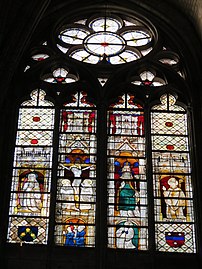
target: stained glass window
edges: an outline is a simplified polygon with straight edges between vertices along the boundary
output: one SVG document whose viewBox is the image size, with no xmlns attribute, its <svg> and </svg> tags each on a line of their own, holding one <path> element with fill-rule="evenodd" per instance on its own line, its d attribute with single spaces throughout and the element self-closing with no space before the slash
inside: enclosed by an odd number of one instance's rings
<svg viewBox="0 0 202 269">
<path fill-rule="evenodd" d="M 56 222 L 55 233 L 55 241 L 57 245 L 81 247 L 93 247 L 95 244 L 95 210 L 96 194 L 95 190 L 96 186 L 96 112 L 95 107 L 91 102 L 87 102 L 86 95 L 83 91 L 72 96 L 72 100 L 64 104 L 64 108 L 61 110 L 60 121 L 59 147 L 58 160 L 58 169 L 57 192 L 56 210 L 55 217 Z"/>
<path fill-rule="evenodd" d="M 54 120 L 54 109 L 53 104 L 45 99 L 45 92 L 37 89 L 31 93 L 31 99 L 23 102 L 19 110 L 19 114 L 18 125 L 14 158 L 13 169 L 9 215 L 9 219 L 8 242 L 39 244 L 47 244 L 47 237 L 49 221 L 50 194 L 52 167 L 52 156 Z"/>
<path fill-rule="evenodd" d="M 29 58 L 23 67 L 25 80 L 40 85 L 40 89 L 32 91 L 30 97 L 20 105 L 19 112 L 12 177 L 7 241 L 11 243 L 46 244 L 54 244 L 61 247 L 85 247 L 91 250 L 98 245 L 105 231 L 102 247 L 111 249 L 160 252 L 196 253 L 193 188 L 192 161 L 190 150 L 191 144 L 189 128 L 190 119 L 187 111 L 188 101 L 184 98 L 186 87 L 186 70 L 181 59 L 181 52 L 164 44 L 165 37 L 148 20 L 127 16 L 116 11 L 105 14 L 101 13 L 97 14 L 87 13 L 80 18 L 70 20 L 66 18 L 55 23 L 51 35 L 47 32 L 37 47 L 31 48 Z M 100 196 L 100 187 L 103 192 Z"/>
<path fill-rule="evenodd" d="M 195 237 L 194 224 L 193 201 L 192 183 L 191 176 L 190 151 L 188 135 L 187 116 L 185 109 L 176 104 L 176 100 L 174 96 L 170 94 L 165 94 L 161 96 L 161 104 L 157 105 L 152 108 L 151 119 L 152 145 L 153 176 L 155 211 L 156 246 L 159 251 L 180 252 L 195 252 Z"/>
<path fill-rule="evenodd" d="M 146 250 L 148 243 L 147 198 L 147 185 L 145 172 L 145 144 L 144 121 L 144 116 L 143 107 L 135 101 L 135 96 L 131 94 L 126 94 L 119 97 L 119 101 L 112 105 L 111 106 L 108 115 L 108 145 L 107 149 L 108 157 L 108 239 L 108 247 L 112 248 L 131 249 Z"/>
</svg>

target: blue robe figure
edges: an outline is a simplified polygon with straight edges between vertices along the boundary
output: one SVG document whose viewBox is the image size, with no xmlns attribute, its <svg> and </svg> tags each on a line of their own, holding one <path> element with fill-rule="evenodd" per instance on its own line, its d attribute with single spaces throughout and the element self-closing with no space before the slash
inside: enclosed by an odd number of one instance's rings
<svg viewBox="0 0 202 269">
<path fill-rule="evenodd" d="M 85 230 L 84 232 L 85 226 L 79 226 L 76 234 L 75 241 L 75 245 L 78 247 L 84 247 L 85 245 L 85 240 L 84 235 L 85 237 Z"/>
<path fill-rule="evenodd" d="M 65 235 L 66 239 L 65 240 L 65 246 L 74 246 L 74 238 L 75 234 L 72 229 L 70 225 L 67 229 L 67 233 Z"/>
</svg>

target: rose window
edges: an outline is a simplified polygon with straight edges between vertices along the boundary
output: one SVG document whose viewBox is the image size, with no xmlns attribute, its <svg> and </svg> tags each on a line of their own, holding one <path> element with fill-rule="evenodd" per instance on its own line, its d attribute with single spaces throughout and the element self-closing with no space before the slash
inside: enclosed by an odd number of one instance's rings
<svg viewBox="0 0 202 269">
<path fill-rule="evenodd" d="M 62 52 L 75 59 L 84 62 L 92 64 L 96 64 L 99 62 L 106 61 L 112 64 L 121 64 L 137 60 L 146 55 L 152 50 L 154 42 L 154 36 L 152 31 L 148 26 L 137 20 L 133 21 L 129 19 L 127 20 L 117 16 L 112 16 L 108 17 L 98 17 L 93 19 L 76 21 L 74 24 L 63 26 L 58 32 L 58 37 L 57 46 Z"/>
</svg>

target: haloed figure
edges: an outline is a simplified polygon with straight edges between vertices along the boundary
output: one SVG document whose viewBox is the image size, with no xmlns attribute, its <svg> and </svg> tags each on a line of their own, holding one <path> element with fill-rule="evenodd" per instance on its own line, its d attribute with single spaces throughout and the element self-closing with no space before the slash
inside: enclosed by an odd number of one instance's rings
<svg viewBox="0 0 202 269">
<path fill-rule="evenodd" d="M 117 248 L 132 249 L 136 248 L 133 241 L 135 234 L 133 226 L 134 225 L 130 222 L 125 222 L 124 226 L 119 228 L 116 232 L 116 244 Z"/>
<path fill-rule="evenodd" d="M 119 189 L 119 194 L 118 209 L 120 212 L 120 214 L 121 216 L 130 217 L 138 216 L 139 215 L 139 211 L 137 207 L 137 201 L 139 197 L 139 193 L 134 187 L 132 184 L 133 177 L 131 171 L 131 169 L 129 165 L 124 165 L 123 169 L 122 170 L 122 176 L 119 178 L 123 180 Z"/>
<path fill-rule="evenodd" d="M 85 179 L 81 184 L 80 200 L 82 203 L 80 205 L 80 209 L 83 210 L 90 210 L 92 206 L 93 198 L 93 191 L 92 184 L 93 184 L 92 180 L 88 179 Z"/>
<path fill-rule="evenodd" d="M 25 177 L 24 183 L 23 181 L 22 191 L 26 193 L 24 194 L 23 195 L 23 200 L 21 204 L 25 210 L 28 210 L 34 212 L 38 212 L 40 211 L 42 207 L 41 194 L 40 190 L 39 183 L 37 180 L 37 174 L 32 172 Z"/>
<path fill-rule="evenodd" d="M 60 199 L 63 200 L 64 200 L 68 203 L 63 203 L 62 208 L 65 209 L 75 209 L 74 196 L 74 191 L 71 185 L 71 181 L 68 179 L 63 179 L 61 183 L 60 194 Z"/>
<path fill-rule="evenodd" d="M 185 207 L 185 195 L 181 188 L 178 187 L 178 183 L 179 184 L 177 179 L 173 177 L 171 177 L 168 181 L 168 183 L 169 187 L 167 191 L 165 186 L 163 186 L 163 194 L 165 198 L 167 219 L 168 218 L 173 219 L 184 219 L 185 217 L 183 211 L 183 210 Z"/>
</svg>

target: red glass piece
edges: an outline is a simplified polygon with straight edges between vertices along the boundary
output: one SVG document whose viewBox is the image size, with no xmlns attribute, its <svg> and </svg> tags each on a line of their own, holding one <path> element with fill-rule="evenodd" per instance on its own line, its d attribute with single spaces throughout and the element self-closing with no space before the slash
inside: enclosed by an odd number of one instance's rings
<svg viewBox="0 0 202 269">
<path fill-rule="evenodd" d="M 39 122 L 40 121 L 40 117 L 38 116 L 34 116 L 33 119 L 34 122 Z"/>
<path fill-rule="evenodd" d="M 167 122 L 164 124 L 168 127 L 172 127 L 173 125 L 173 123 L 171 122 Z"/>
<path fill-rule="evenodd" d="M 38 60 L 36 61 L 42 61 L 46 58 L 40 57 L 36 59 Z"/>
<path fill-rule="evenodd" d="M 63 77 L 58 77 L 56 78 L 57 82 L 59 82 L 60 83 L 64 81 L 66 79 Z"/>
<path fill-rule="evenodd" d="M 128 100 L 128 104 L 133 105 L 135 104 L 134 101 L 135 96 L 134 95 L 130 95 L 130 99 Z"/>
<path fill-rule="evenodd" d="M 143 83 L 145 84 L 143 85 L 150 86 L 152 83 L 152 81 L 145 80 Z"/>
<path fill-rule="evenodd" d="M 106 47 L 110 44 L 106 42 L 103 42 L 102 41 L 101 46 Z"/>
<path fill-rule="evenodd" d="M 38 140 L 36 139 L 32 139 L 31 142 L 31 144 L 35 145 L 38 144 Z"/>
<path fill-rule="evenodd" d="M 173 150 L 174 148 L 174 146 L 172 145 L 168 145 L 165 147 L 169 150 Z"/>
</svg>

